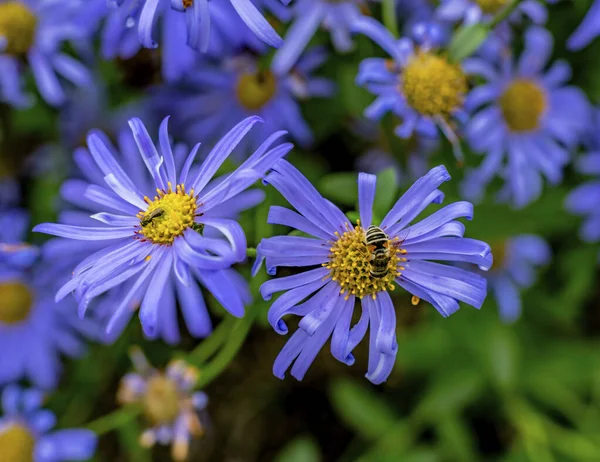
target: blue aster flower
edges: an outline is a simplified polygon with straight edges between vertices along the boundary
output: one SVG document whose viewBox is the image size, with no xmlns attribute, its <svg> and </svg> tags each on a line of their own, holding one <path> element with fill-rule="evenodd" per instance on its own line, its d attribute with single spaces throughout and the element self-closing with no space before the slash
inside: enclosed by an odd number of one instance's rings
<svg viewBox="0 0 600 462">
<path fill-rule="evenodd" d="M 130 167 L 136 160 L 118 157 L 103 132 L 95 131 L 88 136 L 89 156 L 80 150 L 75 153 L 87 174 L 95 178 L 89 185 L 74 187 L 73 192 L 102 211 L 91 216 L 99 226 L 56 224 L 49 223 L 36 226 L 33 230 L 73 240 L 104 242 L 103 248 L 81 261 L 73 271 L 73 277 L 56 294 L 57 301 L 73 291 L 78 302 L 79 314 L 83 316 L 89 304 L 96 297 L 125 283 L 129 286 L 120 303 L 115 307 L 107 330 L 115 329 L 139 302 L 139 314 L 144 331 L 149 338 L 178 338 L 176 299 L 180 302 L 186 323 L 192 334 L 200 335 L 205 331 L 207 314 L 197 280 L 232 314 L 241 318 L 248 297 L 240 277 L 230 266 L 245 259 L 246 243 L 244 232 L 235 220 L 223 217 L 249 199 L 241 194 L 261 177 L 274 161 L 288 153 L 293 146 L 288 143 L 272 146 L 286 132 L 278 132 L 272 135 L 233 173 L 211 181 L 219 168 L 253 126 L 262 120 L 258 117 L 250 117 L 239 123 L 218 142 L 199 167 L 191 168 L 200 145 L 196 145 L 188 156 L 176 150 L 177 162 L 169 141 L 166 118 L 160 126 L 158 149 L 140 119 L 131 119 L 129 123 L 137 149 L 131 148 L 142 160 L 152 180 L 149 187 L 144 171 Z"/>
<path fill-rule="evenodd" d="M 354 30 L 368 36 L 381 46 L 393 59 L 367 58 L 361 62 L 357 79 L 357 84 L 365 87 L 378 98 L 365 110 L 365 116 L 373 120 L 380 120 L 386 113 L 390 112 L 399 117 L 402 122 L 395 130 L 397 136 L 407 139 L 414 134 L 431 138 L 438 137 L 438 127 L 453 145 L 455 154 L 458 159 L 462 158 L 460 144 L 451 125 L 452 121 L 464 117 L 463 100 L 467 90 L 467 81 L 460 65 L 450 63 L 444 56 L 436 53 L 434 48 L 423 42 L 418 48 L 410 38 L 396 40 L 385 28 L 382 24 L 371 18 L 364 18 L 354 23 Z"/>
<path fill-rule="evenodd" d="M 595 0 L 581 23 L 569 38 L 567 42 L 567 47 L 571 50 L 578 50 L 583 48 L 589 44 L 592 40 L 600 34 L 600 1 Z"/>
<path fill-rule="evenodd" d="M 131 354 L 134 365 L 135 371 L 124 376 L 121 382 L 117 397 L 121 404 L 136 404 L 141 406 L 144 416 L 150 427 L 143 432 L 139 442 L 146 447 L 151 447 L 158 443 L 164 445 L 172 445 L 172 458 L 176 461 L 185 461 L 188 457 L 190 437 L 199 438 L 204 432 L 203 426 L 197 412 L 204 410 L 208 403 L 208 396 L 202 391 L 193 391 L 199 376 L 198 370 L 181 360 L 172 361 L 167 367 L 165 371 L 160 371 L 152 367 L 138 348 L 133 348 Z"/>
<path fill-rule="evenodd" d="M 43 395 L 40 391 L 33 389 L 23 389 L 11 384 L 3 390 L 1 398 L 3 415 L 0 419 L 0 448 L 2 448 L 2 460 L 9 462 L 31 461 L 36 462 L 61 462 L 84 461 L 90 459 L 94 455 L 98 438 L 92 431 L 84 429 L 71 429 L 53 430 L 56 423 L 56 417 L 52 412 L 42 408 Z"/>
<path fill-rule="evenodd" d="M 24 378 L 29 379 L 35 386 L 46 389 L 56 386 L 61 368 L 60 354 L 72 357 L 81 355 L 84 351 L 83 337 L 101 341 L 102 336 L 93 319 L 80 320 L 75 316 L 76 304 L 70 300 L 55 304 L 54 293 L 57 287 L 51 261 L 35 260 L 38 254 L 37 249 L 22 242 L 29 227 L 27 217 L 23 212 L 11 211 L 0 213 L 0 349 L 11 354 L 2 355 L 0 359 L 0 384 L 4 384 Z"/>
<path fill-rule="evenodd" d="M 489 20 L 494 15 L 499 13 L 510 4 L 510 0 L 441 0 L 436 12 L 436 16 L 441 20 L 452 22 L 457 22 L 462 20 L 465 24 L 473 24 Z M 544 24 L 547 19 L 548 13 L 544 3 L 537 0 L 524 0 L 519 2 L 515 9 L 509 16 L 508 20 L 511 22 L 518 22 L 524 17 L 529 18 L 534 24 Z"/>
<path fill-rule="evenodd" d="M 486 295 L 486 280 L 480 275 L 452 266 L 432 262 L 428 260 L 474 263 L 484 270 L 492 265 L 490 247 L 483 242 L 463 237 L 465 227 L 456 218 L 472 218 L 473 206 L 467 202 L 457 202 L 440 209 L 414 225 L 413 220 L 431 204 L 441 202 L 444 194 L 436 188 L 451 178 L 443 166 L 436 167 L 414 183 L 396 203 L 380 223 L 374 223 L 372 210 L 376 186 L 376 176 L 360 173 L 358 179 L 360 221 L 353 228 L 346 217 L 335 205 L 323 198 L 301 173 L 285 160 L 277 162 L 263 182 L 275 187 L 298 212 L 279 206 L 270 207 L 268 223 L 289 226 L 310 236 L 277 236 L 262 240 L 257 249 L 258 255 L 255 272 L 265 260 L 268 274 L 274 275 L 278 267 L 308 267 L 312 268 L 290 276 L 270 280 L 261 286 L 261 295 L 268 301 L 274 293 L 284 292 L 272 305 L 268 314 L 269 323 L 280 334 L 287 334 L 288 328 L 282 317 L 292 314 L 301 317 L 298 328 L 284 347 L 275 361 L 273 369 L 275 376 L 282 378 L 291 365 L 291 375 L 300 380 L 330 336 L 332 356 L 348 365 L 353 364 L 352 350 L 361 342 L 370 325 L 370 349 L 367 378 L 375 384 L 385 381 L 394 366 L 397 349 L 394 306 L 389 294 L 397 285 L 414 295 L 413 304 L 422 299 L 430 303 L 445 317 L 457 311 L 461 300 L 479 309 Z M 385 239 L 375 246 L 366 244 L 366 234 L 372 225 L 378 226 Z M 387 250 L 387 260 L 376 267 L 371 263 L 373 254 Z M 361 317 L 351 328 L 355 304 L 360 299 Z"/>
<path fill-rule="evenodd" d="M 136 42 L 147 48 L 156 48 L 158 44 L 153 37 L 155 25 L 161 17 L 163 21 L 163 47 L 167 48 L 167 54 L 178 50 L 185 53 L 184 43 L 193 49 L 205 52 L 209 49 L 209 41 L 227 39 L 240 35 L 239 24 L 244 32 L 249 28 L 256 36 L 269 45 L 276 47 L 281 46 L 282 40 L 272 26 L 264 17 L 252 0 L 231 0 L 227 2 L 209 2 L 205 0 L 112 0 L 112 5 L 118 9 L 109 15 L 104 33 L 105 54 L 115 52 L 119 47 L 121 52 L 130 53 L 138 46 Z M 273 3 L 267 0 L 258 2 L 258 7 Z M 133 29 L 137 31 L 137 37 L 130 33 Z M 210 32 L 216 26 L 217 34 Z"/>
<path fill-rule="evenodd" d="M 31 96 L 24 93 L 23 86 L 24 79 L 21 62 L 25 58 L 32 73 L 40 94 L 49 105 L 60 106 L 66 99 L 61 80 L 63 79 L 77 86 L 87 87 L 92 84 L 90 73 L 84 65 L 71 56 L 61 51 L 62 44 L 67 41 L 81 41 L 86 39 L 86 31 L 73 20 L 81 9 L 83 3 L 78 0 L 54 1 L 32 0 L 0 0 L 0 100 L 18 107 L 29 106 L 32 102 Z"/>
<path fill-rule="evenodd" d="M 294 20 L 286 36 L 283 44 L 276 53 L 273 62 L 273 70 L 278 73 L 285 74 L 293 67 L 307 46 L 309 42 L 319 27 L 329 31 L 333 45 L 338 52 L 349 52 L 353 47 L 353 41 L 351 35 L 352 28 L 355 21 L 363 16 L 362 10 L 367 8 L 367 0 L 343 0 L 339 1 L 319 0 L 296 0 L 292 7 Z"/>
<path fill-rule="evenodd" d="M 553 185 L 561 182 L 563 167 L 569 162 L 571 149 L 579 142 L 589 123 L 590 108 L 581 89 L 565 85 L 571 74 L 570 66 L 564 61 L 557 61 L 546 72 L 544 68 L 552 51 L 553 40 L 549 32 L 542 28 L 532 27 L 525 33 L 525 48 L 518 62 L 514 65 L 510 56 L 501 55 L 495 63 L 479 58 L 472 58 L 464 63 L 465 71 L 483 76 L 488 82 L 473 89 L 467 98 L 466 107 L 474 113 L 466 125 L 466 138 L 474 151 L 485 154 L 485 159 L 480 167 L 469 172 L 463 184 L 463 193 L 468 199 L 477 200 L 483 195 L 484 189 L 496 174 L 505 180 L 505 185 L 498 196 L 501 201 L 510 201 L 516 207 L 522 207 L 538 198 L 542 190 L 542 175 Z"/>
<path fill-rule="evenodd" d="M 288 130 L 292 139 L 302 146 L 309 146 L 313 140 L 312 133 L 300 110 L 300 102 L 313 97 L 331 97 L 335 90 L 335 85 L 328 79 L 313 76 L 313 72 L 326 61 L 327 55 L 324 49 L 316 48 L 304 54 L 292 71 L 283 73 L 261 68 L 258 57 L 250 54 L 239 54 L 228 56 L 217 62 L 207 61 L 191 74 L 181 91 L 177 92 L 170 86 L 163 87 L 155 99 L 156 104 L 168 107 L 173 114 L 175 124 L 186 140 L 200 139 L 213 139 L 219 136 L 236 121 L 251 115 L 259 116 L 266 122 L 243 141 L 236 153 L 239 158 L 244 158 L 272 133 L 279 130 Z"/>
<path fill-rule="evenodd" d="M 548 264 L 551 259 L 551 249 L 543 238 L 535 235 L 523 234 L 492 245 L 495 261 L 490 271 L 486 273 L 489 285 L 498 305 L 500 317 L 503 321 L 508 323 L 513 322 L 520 317 L 522 309 L 520 291 L 529 287 L 536 281 L 536 268 Z"/>
</svg>

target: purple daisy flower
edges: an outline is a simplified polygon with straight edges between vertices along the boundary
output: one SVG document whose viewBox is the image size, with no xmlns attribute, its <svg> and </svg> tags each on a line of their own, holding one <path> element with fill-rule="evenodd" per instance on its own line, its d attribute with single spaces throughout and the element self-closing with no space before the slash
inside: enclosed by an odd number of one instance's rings
<svg viewBox="0 0 600 462">
<path fill-rule="evenodd" d="M 536 280 L 536 268 L 548 264 L 551 259 L 551 250 L 545 240 L 535 235 L 519 235 L 497 244 L 492 244 L 492 249 L 495 261 L 490 270 L 486 274 L 490 288 L 497 302 L 501 319 L 508 323 L 513 322 L 519 318 L 522 310 L 520 290 L 530 287 Z"/>
<path fill-rule="evenodd" d="M 144 416 L 151 427 L 143 432 L 140 438 L 141 444 L 145 447 L 151 447 L 158 443 L 164 445 L 172 445 L 172 456 L 175 461 L 187 461 L 190 437 L 199 438 L 204 432 L 198 413 L 206 408 L 208 401 L 208 396 L 203 392 L 193 390 L 196 385 L 200 371 L 181 360 L 172 361 L 167 367 L 165 371 L 160 371 L 152 367 L 138 348 L 132 348 L 131 356 L 136 372 L 130 373 L 123 377 L 120 386 L 117 397 L 121 404 L 134 404 L 141 405 Z"/>
<path fill-rule="evenodd" d="M 399 137 L 407 139 L 414 134 L 431 138 L 438 137 L 438 127 L 453 145 L 456 158 L 462 159 L 460 144 L 451 125 L 452 120 L 463 117 L 463 100 L 467 90 L 467 79 L 460 66 L 451 63 L 444 57 L 435 53 L 434 48 L 424 42 L 418 48 L 411 39 L 405 38 L 397 40 L 376 19 L 364 18 L 354 23 L 354 30 L 368 36 L 382 47 L 393 59 L 367 58 L 361 62 L 357 79 L 357 84 L 365 87 L 378 97 L 365 111 L 365 117 L 374 120 L 380 120 L 387 112 L 391 112 L 403 121 L 394 131 Z"/>
<path fill-rule="evenodd" d="M 567 47 L 571 50 L 578 50 L 583 48 L 589 44 L 592 40 L 600 34 L 600 0 L 595 0 L 581 23 L 569 38 L 567 42 Z"/>
<path fill-rule="evenodd" d="M 46 389 L 53 388 L 57 384 L 61 367 L 60 358 L 61 353 L 68 356 L 80 356 L 84 351 L 83 336 L 97 340 L 101 339 L 100 331 L 93 320 L 80 320 L 74 316 L 76 304 L 69 300 L 56 304 L 54 300 L 54 293 L 57 287 L 51 276 L 55 276 L 51 261 L 35 261 L 38 252 L 36 248 L 22 243 L 25 234 L 29 229 L 27 216 L 20 210 L 0 213 L 0 348 L 9 353 L 0 357 L 0 383 L 4 384 L 27 377 L 35 386 Z"/>
<path fill-rule="evenodd" d="M 175 124 L 181 131 L 184 139 L 189 140 L 196 138 L 207 139 L 218 137 L 237 120 L 254 115 L 260 116 L 266 123 L 244 140 L 237 152 L 239 158 L 245 158 L 272 133 L 279 130 L 288 130 L 292 139 L 305 147 L 313 142 L 312 134 L 300 111 L 300 102 L 313 97 L 331 97 L 335 90 L 335 85 L 330 80 L 312 75 L 315 70 L 325 62 L 327 55 L 324 49 L 316 48 L 306 53 L 291 71 L 281 74 L 269 69 L 261 69 L 258 56 L 248 54 L 239 54 L 227 57 L 217 62 L 208 60 L 186 79 L 182 90 L 174 94 L 173 88 L 169 86 L 162 89 L 155 100 L 158 105 L 167 106 L 173 114 Z"/>
<path fill-rule="evenodd" d="M 52 430 L 56 423 L 56 416 L 51 412 L 41 408 L 43 400 L 43 395 L 40 391 L 33 389 L 21 389 L 14 384 L 5 388 L 2 393 L 1 400 L 4 413 L 0 420 L 0 444 L 3 460 L 14 462 L 22 461 L 51 462 L 85 461 L 93 457 L 98 439 L 92 431 L 84 429 L 74 429 Z"/>
<path fill-rule="evenodd" d="M 312 37 L 320 26 L 329 31 L 333 45 L 338 52 L 349 52 L 353 46 L 351 35 L 354 22 L 363 16 L 362 10 L 367 8 L 367 0 L 343 0 L 339 1 L 321 0 L 296 0 L 292 7 L 294 21 L 289 30 L 283 44 L 274 56 L 272 69 L 279 74 L 285 74 L 293 67 L 307 46 Z"/>
<path fill-rule="evenodd" d="M 32 73 L 40 94 L 49 105 L 58 106 L 65 102 L 66 97 L 59 76 L 77 86 L 87 87 L 92 85 L 91 74 L 85 66 L 68 54 L 61 52 L 61 45 L 66 41 L 83 41 L 86 37 L 86 31 L 73 20 L 82 8 L 83 3 L 78 0 L 56 1 L 28 0 L 0 0 L 0 101 L 4 101 L 17 107 L 24 107 L 32 104 L 32 97 L 23 92 L 23 68 L 21 62 L 24 57 Z"/>
<path fill-rule="evenodd" d="M 262 240 L 259 245 L 255 272 L 265 259 L 268 274 L 274 275 L 278 267 L 314 267 L 309 270 L 285 277 L 273 279 L 263 284 L 260 290 L 266 301 L 275 293 L 286 291 L 271 306 L 268 316 L 270 324 L 280 334 L 287 334 L 288 328 L 282 317 L 292 314 L 302 317 L 296 330 L 275 361 L 273 371 L 281 379 L 291 365 L 291 375 L 301 381 L 312 361 L 330 336 L 332 356 L 348 365 L 353 364 L 352 350 L 361 342 L 370 325 L 370 351 L 367 378 L 377 384 L 386 380 L 394 365 L 397 349 L 395 332 L 396 318 L 389 292 L 397 285 L 414 295 L 413 304 L 422 299 L 430 303 L 445 317 L 457 311 L 460 300 L 479 308 L 486 297 L 486 280 L 482 276 L 456 267 L 427 261 L 432 260 L 473 263 L 486 270 L 492 263 L 490 247 L 482 241 L 463 238 L 465 227 L 456 218 L 472 218 L 473 206 L 467 202 L 457 202 L 440 209 L 418 223 L 411 225 L 412 221 L 432 203 L 440 203 L 444 194 L 436 188 L 451 178 L 443 166 L 438 166 L 414 183 L 396 203 L 375 230 L 371 228 L 376 184 L 376 176 L 360 173 L 358 179 L 360 221 L 354 228 L 339 209 L 320 195 L 302 174 L 285 160 L 277 162 L 263 182 L 275 187 L 299 213 L 279 206 L 271 206 L 268 223 L 290 226 L 312 237 L 278 236 Z M 351 327 L 356 300 L 360 300 L 362 315 L 356 325 Z M 372 262 L 375 255 L 379 255 L 377 264 Z"/>
<path fill-rule="evenodd" d="M 479 23 L 491 19 L 494 15 L 499 13 L 510 4 L 510 0 L 441 0 L 435 14 L 438 19 L 451 22 L 457 22 L 462 20 L 466 24 L 470 24 Z M 513 12 L 509 16 L 508 20 L 511 22 L 518 22 L 524 17 L 528 18 L 535 24 L 544 24 L 547 19 L 548 13 L 544 3 L 537 0 L 523 0 L 518 4 Z"/>
<path fill-rule="evenodd" d="M 590 108 L 583 92 L 578 88 L 566 85 L 571 73 L 570 65 L 563 61 L 557 61 L 546 72 L 544 69 L 552 51 L 553 40 L 549 32 L 543 28 L 531 27 L 525 33 L 525 49 L 515 66 L 510 56 L 500 55 L 495 63 L 479 58 L 472 58 L 463 63 L 465 71 L 483 76 L 488 82 L 475 88 L 469 93 L 465 106 L 473 113 L 466 125 L 466 138 L 473 150 L 487 155 L 480 167 L 469 171 L 463 184 L 463 195 L 472 200 L 479 200 L 488 184 L 497 173 L 506 181 L 499 195 L 499 200 L 512 202 L 515 207 L 522 207 L 538 198 L 542 190 L 542 175 L 552 184 L 561 183 L 563 167 L 570 161 L 570 150 L 579 142 L 589 123 Z"/>
<path fill-rule="evenodd" d="M 79 241 L 102 241 L 105 245 L 74 268 L 72 278 L 55 295 L 58 301 L 73 291 L 79 304 L 79 313 L 82 317 L 92 299 L 123 284 L 130 284 L 120 303 L 115 308 L 107 330 L 117 329 L 139 301 L 139 314 L 145 334 L 150 338 L 162 336 L 173 339 L 178 338 L 176 299 L 180 302 L 186 323 L 193 335 L 205 335 L 207 313 L 196 281 L 200 281 L 233 316 L 241 317 L 248 299 L 241 276 L 230 267 L 246 258 L 246 242 L 244 232 L 235 220 L 224 218 L 234 208 L 242 208 L 244 201 L 255 200 L 242 194 L 270 168 L 272 163 L 289 152 L 293 146 L 287 143 L 271 147 L 285 132 L 274 133 L 234 172 L 211 182 L 216 172 L 238 144 L 256 123 L 262 120 L 258 117 L 250 117 L 239 123 L 217 143 L 199 168 L 190 170 L 200 145 L 196 145 L 183 162 L 177 162 L 170 144 L 167 127 L 168 118 L 160 125 L 158 150 L 140 119 L 131 119 L 129 123 L 137 149 L 131 147 L 143 161 L 152 179 L 150 184 L 145 180 L 143 171 L 122 167 L 136 162 L 129 157 L 118 157 L 104 134 L 98 131 L 91 132 L 88 138 L 89 151 L 76 151 L 76 155 L 86 174 L 95 178 L 91 183 L 72 187 L 72 194 L 82 196 L 74 200 L 86 201 L 102 212 L 91 215 L 101 226 L 57 224 L 41 224 L 33 230 Z M 176 151 L 177 158 L 182 159 L 181 152 Z"/>
</svg>

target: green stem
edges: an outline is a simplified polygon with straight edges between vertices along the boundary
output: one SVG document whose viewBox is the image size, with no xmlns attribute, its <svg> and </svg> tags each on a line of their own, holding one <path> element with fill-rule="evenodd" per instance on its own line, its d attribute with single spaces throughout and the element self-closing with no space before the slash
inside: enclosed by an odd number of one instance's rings
<svg viewBox="0 0 600 462">
<path fill-rule="evenodd" d="M 256 248 L 250 247 L 249 246 L 246 250 L 246 255 L 250 258 L 256 258 L 257 254 L 257 252 Z"/>
<path fill-rule="evenodd" d="M 399 35 L 398 28 L 396 12 L 396 0 L 383 0 L 382 10 L 383 22 L 385 26 L 396 39 Z"/>
<path fill-rule="evenodd" d="M 509 16 L 519 4 L 520 0 L 512 0 L 511 3 L 495 15 L 492 19 L 489 24 L 490 29 L 492 29 Z"/>
<path fill-rule="evenodd" d="M 189 353 L 187 358 L 187 362 L 196 366 L 202 366 L 208 359 L 214 355 L 225 341 L 228 335 L 231 331 L 236 319 L 228 315 L 215 329 L 210 336 L 203 340 L 201 344 Z"/>
<path fill-rule="evenodd" d="M 87 428 L 93 431 L 98 435 L 102 435 L 122 426 L 128 422 L 136 418 L 142 411 L 141 407 L 133 405 L 129 405 L 123 407 L 93 421 L 87 425 Z"/>
<path fill-rule="evenodd" d="M 234 358 L 244 342 L 256 317 L 256 313 L 247 312 L 243 318 L 237 319 L 233 327 L 229 333 L 228 339 L 216 357 L 203 368 L 198 382 L 196 388 L 204 388 L 222 373 Z"/>
</svg>

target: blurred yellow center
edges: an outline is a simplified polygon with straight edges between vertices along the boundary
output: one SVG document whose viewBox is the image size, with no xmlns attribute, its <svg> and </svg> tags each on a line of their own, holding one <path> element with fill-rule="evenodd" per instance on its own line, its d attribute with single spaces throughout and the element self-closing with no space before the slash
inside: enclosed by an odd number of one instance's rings
<svg viewBox="0 0 600 462">
<path fill-rule="evenodd" d="M 20 322 L 27 318 L 30 312 L 33 302 L 33 298 L 31 293 L 27 286 L 19 282 L 0 282 L 0 323 L 12 324 Z"/>
<path fill-rule="evenodd" d="M 171 379 L 161 374 L 153 377 L 148 381 L 146 392 L 143 398 L 143 408 L 145 416 L 154 424 L 166 424 L 174 421 L 179 414 L 181 401 L 179 396 L 177 384 Z"/>
<path fill-rule="evenodd" d="M 508 87 L 501 96 L 499 100 L 500 105 L 505 120 L 511 131 L 516 132 L 523 132 L 535 130 L 539 127 L 540 120 L 546 109 L 547 105 L 547 100 L 545 92 L 540 86 L 532 81 L 525 79 L 515 79 Z"/>
<path fill-rule="evenodd" d="M 502 240 L 491 243 L 491 247 L 493 258 L 493 262 L 492 266 L 489 270 L 497 270 L 503 267 L 506 256 L 507 250 L 506 245 L 506 241 Z"/>
<path fill-rule="evenodd" d="M 330 270 L 330 276 L 332 280 L 338 282 L 341 287 L 340 293 L 346 293 L 346 298 L 353 294 L 361 299 L 369 294 L 374 300 L 379 291 L 394 290 L 394 281 L 404 268 L 397 265 L 407 260 L 401 256 L 407 252 L 394 246 L 389 247 L 390 257 L 387 266 L 388 272 L 382 277 L 376 278 L 371 275 L 371 253 L 367 247 L 365 230 L 358 224 L 354 229 L 349 229 L 341 235 L 336 232 L 338 238 L 332 245 L 330 249 L 329 262 L 322 264 Z"/>
<path fill-rule="evenodd" d="M 508 0 L 475 0 L 481 9 L 483 13 L 494 14 L 498 12 L 507 6 Z"/>
<path fill-rule="evenodd" d="M 146 211 L 140 212 L 136 215 L 140 220 L 140 229 L 139 233 L 149 240 L 156 244 L 172 244 L 175 238 L 180 235 L 188 228 L 201 226 L 194 222 L 196 216 L 197 204 L 193 188 L 186 194 L 184 184 L 177 185 L 174 192 L 169 182 L 167 191 L 157 190 L 158 195 L 152 200 L 145 196 L 144 200 L 149 204 Z"/>
<path fill-rule="evenodd" d="M 35 445 L 35 439 L 29 430 L 25 427 L 18 424 L 11 424 L 2 431 L 0 431 L 0 460 L 8 462 L 34 462 L 33 454 Z"/>
<path fill-rule="evenodd" d="M 467 88 L 467 83 L 465 75 L 459 66 L 449 63 L 445 58 L 425 52 L 418 52 L 411 60 L 404 70 L 402 77 L 402 90 L 409 104 L 420 113 L 427 116 L 446 116 L 462 105 Z"/>
<path fill-rule="evenodd" d="M 23 3 L 16 1 L 9 1 L 4 3 L 0 3 L 0 37 L 3 37 L 8 41 L 4 52 L 13 55 L 18 55 L 27 53 L 34 42 L 37 22 L 37 19 L 31 10 Z"/>
<path fill-rule="evenodd" d="M 274 74 L 270 71 L 262 71 L 257 73 L 243 73 L 239 78 L 237 83 L 236 92 L 238 98 L 241 104 L 248 110 L 255 111 L 261 108 L 274 96 L 277 86 L 277 82 Z"/>
</svg>

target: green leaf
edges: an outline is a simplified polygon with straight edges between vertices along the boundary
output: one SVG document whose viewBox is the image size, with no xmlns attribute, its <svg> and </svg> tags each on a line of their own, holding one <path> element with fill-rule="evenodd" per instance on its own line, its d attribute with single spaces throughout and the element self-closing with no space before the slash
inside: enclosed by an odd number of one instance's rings
<svg viewBox="0 0 600 462">
<path fill-rule="evenodd" d="M 486 38 L 490 31 L 489 30 L 487 25 L 479 23 L 463 27 L 461 27 L 454 35 L 449 46 L 449 56 L 452 61 L 459 62 L 474 53 Z"/>
<path fill-rule="evenodd" d="M 349 206 L 357 204 L 358 199 L 358 194 L 357 177 L 356 173 L 334 173 L 324 176 L 318 184 L 319 191 L 327 198 L 338 204 Z"/>
<path fill-rule="evenodd" d="M 391 207 L 396 197 L 397 188 L 395 172 L 393 168 L 387 168 L 379 173 L 377 176 L 377 184 L 374 205 L 374 210 L 375 216 L 381 219 L 385 216 Z"/>
<path fill-rule="evenodd" d="M 443 445 L 447 448 L 447 452 L 452 460 L 469 462 L 477 459 L 472 435 L 468 426 L 461 417 L 451 414 L 440 420 L 436 426 L 436 430 Z"/>
<path fill-rule="evenodd" d="M 319 446 L 311 436 L 300 436 L 289 443 L 283 448 L 275 458 L 275 462 L 318 462 L 322 460 Z"/>
<path fill-rule="evenodd" d="M 518 345 L 513 331 L 507 327 L 499 324 L 495 324 L 494 328 L 487 338 L 484 348 L 485 354 L 485 363 L 489 368 L 492 380 L 496 386 L 503 390 L 514 388 L 517 377 Z"/>
<path fill-rule="evenodd" d="M 397 419 L 396 415 L 391 411 L 387 403 L 375 393 L 364 385 L 345 379 L 339 379 L 332 383 L 330 390 L 330 395 L 332 403 L 335 409 L 345 423 L 366 439 L 372 440 L 376 440 L 393 426 Z"/>
</svg>

